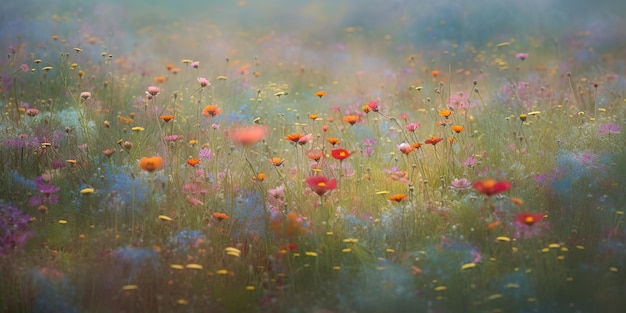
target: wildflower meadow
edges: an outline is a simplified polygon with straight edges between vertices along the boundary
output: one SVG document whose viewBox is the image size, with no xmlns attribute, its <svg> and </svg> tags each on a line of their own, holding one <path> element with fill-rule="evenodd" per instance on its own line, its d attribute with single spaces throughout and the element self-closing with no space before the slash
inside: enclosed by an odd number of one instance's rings
<svg viewBox="0 0 626 313">
<path fill-rule="evenodd" d="M 8 0 L 0 6 L 0 312 L 622 312 L 626 306 L 626 64 L 625 5 L 617 1 L 538 0 L 346 1 L 181 1 Z"/>
</svg>

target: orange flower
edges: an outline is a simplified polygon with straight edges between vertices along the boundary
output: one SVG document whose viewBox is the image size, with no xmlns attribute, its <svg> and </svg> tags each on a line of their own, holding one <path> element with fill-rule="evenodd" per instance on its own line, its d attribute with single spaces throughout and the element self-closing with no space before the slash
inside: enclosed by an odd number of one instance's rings
<svg viewBox="0 0 626 313">
<path fill-rule="evenodd" d="M 519 198 L 514 197 L 510 199 L 512 203 L 516 205 L 521 206 L 523 205 L 523 200 Z"/>
<path fill-rule="evenodd" d="M 434 146 L 438 143 L 443 140 L 443 138 L 437 137 L 432 136 L 431 138 L 424 141 L 424 144 L 432 144 Z"/>
<path fill-rule="evenodd" d="M 390 197 L 389 195 L 388 200 L 396 202 L 400 202 L 406 199 L 407 196 L 404 194 L 396 194 L 391 196 Z"/>
<path fill-rule="evenodd" d="M 316 93 L 315 91 L 315 96 L 319 96 L 317 97 L 321 98 L 327 95 L 327 92 L 323 91 L 317 91 Z"/>
<path fill-rule="evenodd" d="M 311 114 L 308 115 L 308 118 L 312 120 L 316 120 L 319 116 L 316 114 L 311 113 Z"/>
<path fill-rule="evenodd" d="M 344 121 L 352 125 L 354 125 L 359 120 L 359 116 L 355 115 L 346 115 L 348 116 L 344 116 L 343 119 Z"/>
<path fill-rule="evenodd" d="M 202 113 L 205 116 L 210 117 L 208 116 L 214 117 L 219 114 L 221 113 L 221 109 L 216 105 L 208 105 L 203 108 Z"/>
<path fill-rule="evenodd" d="M 169 72 L 170 71 L 174 68 L 174 65 L 172 64 L 166 64 L 166 68 Z"/>
<path fill-rule="evenodd" d="M 452 131 L 456 132 L 457 133 L 461 133 L 464 129 L 464 127 L 460 125 L 454 125 L 452 126 L 451 127 Z"/>
<path fill-rule="evenodd" d="M 227 214 L 218 212 L 215 212 L 212 214 L 214 218 L 221 222 L 222 221 L 229 218 L 229 216 Z"/>
<path fill-rule="evenodd" d="M 285 160 L 279 157 L 273 157 L 270 161 L 271 164 L 275 166 L 281 166 L 285 161 Z"/>
<path fill-rule="evenodd" d="M 351 155 L 351 153 L 345 149 L 341 148 L 336 148 L 338 149 L 334 149 L 330 152 L 333 157 L 334 158 L 341 161 L 345 159 Z"/>
<path fill-rule="evenodd" d="M 103 150 L 103 154 L 108 157 L 109 157 L 115 153 L 116 151 L 116 149 L 114 148 L 110 149 L 107 149 Z"/>
<path fill-rule="evenodd" d="M 419 149 L 421 147 L 421 143 L 417 142 L 415 143 L 414 143 L 410 146 L 414 149 Z"/>
<path fill-rule="evenodd" d="M 259 181 L 259 182 L 264 180 L 266 178 L 266 174 L 264 173 L 259 173 L 254 177 L 251 179 L 254 181 Z"/>
<path fill-rule="evenodd" d="M 499 221 L 495 221 L 488 224 L 488 229 L 492 230 L 493 229 L 499 226 L 502 223 Z"/>
<path fill-rule="evenodd" d="M 176 74 L 180 72 L 180 69 L 175 67 L 171 69 L 171 72 L 174 74 Z"/>
<path fill-rule="evenodd" d="M 338 138 L 330 137 L 326 139 L 328 140 L 327 141 L 333 145 L 333 146 L 339 144 L 339 142 L 340 142 Z"/>
<path fill-rule="evenodd" d="M 270 225 L 270 229 L 276 234 L 280 236 L 296 236 L 302 234 L 306 232 L 306 227 L 302 223 L 302 218 L 297 213 L 291 212 L 287 214 L 286 218 L 278 218 L 273 220 Z"/>
<path fill-rule="evenodd" d="M 432 69 L 431 74 L 434 78 L 438 77 L 440 73 L 439 70 L 433 70 Z"/>
<path fill-rule="evenodd" d="M 158 84 L 161 83 L 165 83 L 167 81 L 167 77 L 165 76 L 155 76 L 154 78 L 154 82 Z"/>
<path fill-rule="evenodd" d="M 176 116 L 172 115 L 161 115 L 159 118 L 164 121 L 167 122 L 168 122 L 174 118 Z"/>
<path fill-rule="evenodd" d="M 363 105 L 361 108 L 361 109 L 364 113 L 368 113 L 372 110 L 371 109 L 368 105 Z"/>
<path fill-rule="evenodd" d="M 498 181 L 491 179 L 487 179 L 482 181 L 477 181 L 472 185 L 477 191 L 486 195 L 490 196 L 506 191 L 512 187 L 511 183 L 507 181 Z"/>
<path fill-rule="evenodd" d="M 452 111 L 448 109 L 443 109 L 445 110 L 441 110 L 439 113 L 440 116 L 447 118 L 453 113 Z"/>
<path fill-rule="evenodd" d="M 144 157 L 140 159 L 139 163 L 139 167 L 143 170 L 150 172 L 152 172 L 161 168 L 162 168 L 163 163 L 163 159 L 159 156 L 154 156 L 152 157 Z"/>
<path fill-rule="evenodd" d="M 127 124 L 130 124 L 134 122 L 134 119 L 127 117 L 123 117 L 125 116 L 118 115 L 117 118 L 120 122 Z"/>
<path fill-rule="evenodd" d="M 291 134 L 287 136 L 286 135 L 285 139 L 294 143 L 298 143 L 301 138 L 304 137 L 304 134 Z"/>
<path fill-rule="evenodd" d="M 323 157 L 323 151 L 318 149 L 312 149 L 307 152 L 307 156 L 308 158 L 317 162 Z"/>
<path fill-rule="evenodd" d="M 194 166 L 198 165 L 200 162 L 200 160 L 196 158 L 194 158 L 187 160 L 187 164 L 193 167 Z"/>
<path fill-rule="evenodd" d="M 268 128 L 264 126 L 249 126 L 251 127 L 235 128 L 228 131 L 228 136 L 234 143 L 239 144 L 244 146 L 248 146 L 253 145 L 264 138 L 269 132 Z"/>
</svg>

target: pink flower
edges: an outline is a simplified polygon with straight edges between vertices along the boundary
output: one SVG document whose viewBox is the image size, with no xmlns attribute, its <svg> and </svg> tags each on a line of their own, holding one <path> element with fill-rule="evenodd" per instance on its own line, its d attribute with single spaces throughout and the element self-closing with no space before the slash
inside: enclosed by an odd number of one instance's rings
<svg viewBox="0 0 626 313">
<path fill-rule="evenodd" d="M 274 198 L 279 199 L 284 197 L 285 195 L 285 185 L 281 185 L 273 189 L 268 190 L 269 195 Z"/>
<path fill-rule="evenodd" d="M 304 145 L 309 142 L 313 140 L 313 134 L 310 133 L 300 138 L 297 143 L 300 145 Z"/>
<path fill-rule="evenodd" d="M 450 184 L 454 189 L 459 190 L 466 190 L 472 187 L 472 182 L 466 178 L 462 178 L 458 179 L 459 178 L 452 180 Z"/>
<path fill-rule="evenodd" d="M 155 86 L 149 86 L 147 89 L 146 94 L 151 96 L 155 96 L 159 94 L 160 90 L 160 88 Z"/>
<path fill-rule="evenodd" d="M 420 123 L 414 122 L 405 126 L 405 128 L 407 131 L 414 132 L 419 126 L 420 128 Z"/>
<path fill-rule="evenodd" d="M 515 55 L 516 58 L 519 59 L 523 61 L 528 58 L 529 54 L 524 52 L 520 52 Z"/>
<path fill-rule="evenodd" d="M 408 143 L 404 142 L 398 145 L 397 146 L 398 150 L 404 154 L 406 154 L 410 153 L 413 149 Z"/>
<path fill-rule="evenodd" d="M 247 146 L 253 145 L 260 141 L 269 133 L 269 129 L 265 126 L 249 126 L 251 127 L 234 128 L 228 131 L 228 137 L 235 143 L 240 145 Z"/>
<path fill-rule="evenodd" d="M 470 167 L 474 166 L 476 162 L 474 155 L 473 155 L 469 157 L 462 163 L 463 166 L 467 166 Z"/>
<path fill-rule="evenodd" d="M 183 138 L 183 136 L 181 135 L 169 135 L 164 137 L 164 139 L 167 141 L 174 141 L 174 142 L 178 140 Z"/>
<path fill-rule="evenodd" d="M 27 109 L 26 112 L 27 115 L 33 117 L 37 116 L 39 114 L 39 110 L 34 108 L 29 108 L 31 109 Z"/>
<path fill-rule="evenodd" d="M 191 204 L 192 206 L 203 205 L 204 203 L 200 200 L 194 197 L 190 196 L 186 198 L 187 202 Z"/>
<path fill-rule="evenodd" d="M 211 84 L 210 82 L 207 78 L 203 77 L 198 77 L 197 80 L 200 84 L 202 88 L 203 87 L 210 86 Z"/>
<path fill-rule="evenodd" d="M 321 176 L 313 176 L 306 179 L 307 185 L 316 193 L 320 196 L 324 195 L 326 192 L 331 191 L 337 188 L 337 184 L 335 179 L 330 179 L 330 180 L 325 177 Z"/>
<path fill-rule="evenodd" d="M 87 99 L 91 98 L 91 93 L 89 92 L 81 92 L 80 96 L 83 100 L 87 100 Z"/>
<path fill-rule="evenodd" d="M 195 61 L 190 64 L 192 67 L 197 69 L 199 66 L 199 61 Z"/>
<path fill-rule="evenodd" d="M 462 92 L 450 96 L 449 99 L 449 106 L 454 108 L 457 109 L 465 109 L 470 107 L 470 103 L 467 96 Z"/>
<path fill-rule="evenodd" d="M 29 66 L 26 64 L 22 64 L 20 67 L 21 71 L 24 72 L 28 72 L 29 70 Z"/>
<path fill-rule="evenodd" d="M 599 135 L 613 134 L 617 134 L 621 133 L 621 125 L 617 124 L 600 124 L 600 127 L 597 133 Z"/>
</svg>

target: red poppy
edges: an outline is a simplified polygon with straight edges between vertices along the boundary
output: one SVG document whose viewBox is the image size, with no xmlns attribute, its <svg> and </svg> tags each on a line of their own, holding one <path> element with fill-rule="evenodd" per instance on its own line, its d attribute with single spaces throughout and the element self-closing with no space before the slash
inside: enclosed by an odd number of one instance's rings
<svg viewBox="0 0 626 313">
<path fill-rule="evenodd" d="M 351 155 L 351 153 L 345 149 L 341 148 L 339 148 L 331 150 L 331 154 L 333 157 L 334 158 L 341 161 L 345 159 Z"/>
<path fill-rule="evenodd" d="M 490 196 L 507 191 L 512 187 L 511 183 L 507 181 L 498 181 L 491 179 L 481 181 L 477 181 L 472 185 L 477 191 L 486 195 Z"/>
<path fill-rule="evenodd" d="M 543 219 L 545 215 L 543 214 L 536 214 L 525 212 L 523 213 L 517 214 L 515 220 L 519 223 L 525 224 L 526 225 L 531 226 Z"/>
<path fill-rule="evenodd" d="M 250 146 L 255 144 L 262 139 L 268 134 L 269 130 L 266 126 L 250 126 L 248 127 L 235 128 L 228 131 L 228 136 L 233 143 L 239 144 L 245 146 Z"/>
<path fill-rule="evenodd" d="M 325 177 L 321 176 L 313 176 L 306 179 L 307 185 L 316 193 L 320 196 L 324 195 L 327 192 L 333 190 L 337 188 L 337 184 L 335 179 L 330 179 L 330 180 Z"/>
<path fill-rule="evenodd" d="M 377 102 L 375 101 L 370 101 L 367 105 L 372 111 L 377 112 L 379 111 L 379 106 Z"/>
<path fill-rule="evenodd" d="M 424 141 L 424 144 L 432 144 L 434 146 L 438 143 L 444 139 L 442 138 L 433 136 L 433 137 Z"/>
</svg>

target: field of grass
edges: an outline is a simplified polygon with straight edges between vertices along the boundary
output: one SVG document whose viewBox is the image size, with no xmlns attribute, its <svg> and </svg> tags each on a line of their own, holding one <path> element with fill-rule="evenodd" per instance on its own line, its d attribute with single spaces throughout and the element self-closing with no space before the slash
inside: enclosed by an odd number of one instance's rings
<svg viewBox="0 0 626 313">
<path fill-rule="evenodd" d="M 0 80 L 0 312 L 620 312 L 626 305 L 626 193 L 626 136 L 622 128 L 626 120 L 626 37 L 618 31 L 626 26 L 617 12 L 624 6 L 606 1 L 593 8 L 578 1 L 525 2 L 483 0 L 482 5 L 450 0 L 430 5 L 398 0 L 382 5 L 375 1 L 221 2 L 210 4 L 189 1 L 124 4 L 76 0 L 54 3 L 29 0 L 0 4 Z"/>
</svg>

